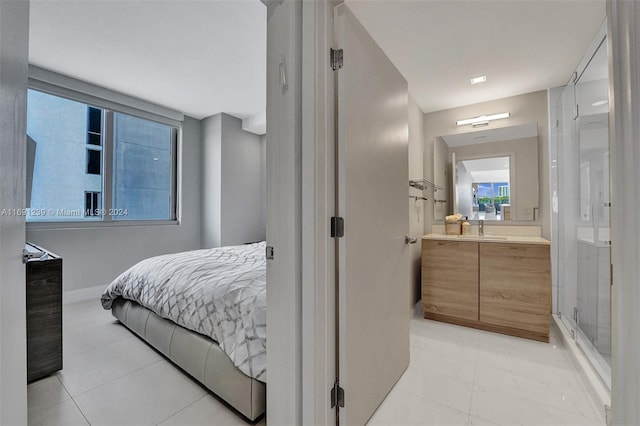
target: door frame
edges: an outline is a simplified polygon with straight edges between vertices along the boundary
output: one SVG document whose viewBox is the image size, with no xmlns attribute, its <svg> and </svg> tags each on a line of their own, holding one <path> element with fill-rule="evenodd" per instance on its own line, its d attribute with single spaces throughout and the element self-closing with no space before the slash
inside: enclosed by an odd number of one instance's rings
<svg viewBox="0 0 640 426">
<path fill-rule="evenodd" d="M 335 107 L 334 74 L 330 67 L 329 51 L 333 44 L 333 9 L 344 0 L 302 0 L 302 142 L 302 283 L 302 381 L 303 385 L 302 408 L 302 425 L 327 425 L 335 423 L 336 409 L 331 407 L 330 392 L 336 377 L 336 350 L 335 315 L 336 311 L 335 274 L 335 248 L 334 239 L 330 237 L 330 219 L 335 213 Z"/>
<path fill-rule="evenodd" d="M 25 241 L 25 217 L 14 212 L 25 207 L 26 131 L 26 108 L 28 67 L 29 18 L 29 0 L 0 2 L 0 97 L 0 208 L 9 212 L 0 216 L 0 424 L 27 424 L 26 347 L 26 306 L 25 269 L 20 257 Z"/>
<path fill-rule="evenodd" d="M 330 217 L 334 215 L 334 151 L 335 147 L 333 74 L 329 66 L 329 50 L 333 40 L 333 7 L 343 0 L 261 0 L 267 7 L 267 91 L 267 213 L 267 244 L 275 247 L 275 255 L 268 265 L 267 319 L 269 337 L 267 341 L 268 370 L 267 415 L 270 423 L 281 424 L 329 425 L 335 423 L 335 409 L 331 408 L 330 389 L 335 379 L 335 249 L 330 233 Z M 286 90 L 282 82 L 283 71 L 287 81 Z"/>
</svg>

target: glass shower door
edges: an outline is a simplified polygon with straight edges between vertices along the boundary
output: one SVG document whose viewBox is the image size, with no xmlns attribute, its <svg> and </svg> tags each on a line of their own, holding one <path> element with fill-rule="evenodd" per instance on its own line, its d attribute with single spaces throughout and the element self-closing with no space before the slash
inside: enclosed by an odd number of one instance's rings
<svg viewBox="0 0 640 426">
<path fill-rule="evenodd" d="M 611 329 L 610 217 L 608 114 L 608 77 L 606 45 L 603 41 L 583 70 L 576 74 L 575 82 L 566 87 L 558 104 L 557 161 L 558 219 L 558 311 L 564 324 L 570 331 L 604 381 L 610 386 Z"/>
</svg>

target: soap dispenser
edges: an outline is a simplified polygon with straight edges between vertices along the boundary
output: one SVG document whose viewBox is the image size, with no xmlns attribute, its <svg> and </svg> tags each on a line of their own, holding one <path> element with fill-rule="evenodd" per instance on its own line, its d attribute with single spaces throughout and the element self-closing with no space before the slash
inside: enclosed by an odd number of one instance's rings
<svg viewBox="0 0 640 426">
<path fill-rule="evenodd" d="M 471 233 L 471 225 L 468 220 L 468 216 L 467 216 L 462 224 L 462 234 L 465 235 L 470 235 Z"/>
</svg>

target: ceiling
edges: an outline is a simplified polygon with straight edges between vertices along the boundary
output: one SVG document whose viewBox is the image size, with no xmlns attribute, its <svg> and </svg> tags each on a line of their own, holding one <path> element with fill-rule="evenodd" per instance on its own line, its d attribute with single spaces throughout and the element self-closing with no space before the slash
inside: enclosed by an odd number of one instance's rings
<svg viewBox="0 0 640 426">
<path fill-rule="evenodd" d="M 346 0 L 350 8 L 408 81 L 410 93 L 425 113 L 527 93 L 565 84 L 578 64 L 606 16 L 605 0 L 379 0 Z M 469 78 L 486 75 L 488 82 L 471 86 Z M 349 58 L 346 52 L 345 64 Z"/>
<path fill-rule="evenodd" d="M 257 0 L 127 0 L 87 0 L 81 1 L 31 0 L 30 63 L 174 109 L 199 119 L 221 112 L 243 118 L 246 125 L 264 129 L 266 98 L 266 7 Z M 564 84 L 578 63 L 605 16 L 604 0 L 473 0 L 346 0 L 350 7 L 409 82 L 410 92 L 425 113 L 539 90 Z M 488 83 L 471 86 L 468 78 L 487 74 Z"/>
<path fill-rule="evenodd" d="M 473 182 L 509 182 L 510 177 L 509 170 L 509 157 L 494 157 L 472 160 L 464 160 L 459 162 L 463 163 L 467 171 L 471 175 Z"/>
<path fill-rule="evenodd" d="M 243 119 L 263 116 L 266 106 L 266 7 L 257 0 L 201 1 L 146 0 L 140 1 L 102 0 L 65 1 L 49 0 L 32 0 L 30 16 L 30 46 L 29 59 L 32 64 L 174 109 L 199 119 L 221 112 L 225 112 Z"/>
</svg>

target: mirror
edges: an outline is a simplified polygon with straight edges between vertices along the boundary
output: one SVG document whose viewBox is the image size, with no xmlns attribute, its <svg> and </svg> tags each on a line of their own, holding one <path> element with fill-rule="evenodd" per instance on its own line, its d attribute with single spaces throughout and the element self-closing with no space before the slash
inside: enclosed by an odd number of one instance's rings
<svg viewBox="0 0 640 426">
<path fill-rule="evenodd" d="M 528 124 L 459 134 L 442 136 L 440 146 L 441 155 L 434 155 L 434 159 L 443 158 L 445 150 L 450 163 L 451 178 L 448 186 L 451 209 L 444 210 L 436 205 L 436 219 L 444 219 L 444 214 L 459 213 L 473 220 L 504 221 L 530 221 L 539 220 L 538 167 L 538 146 L 537 123 Z"/>
</svg>

